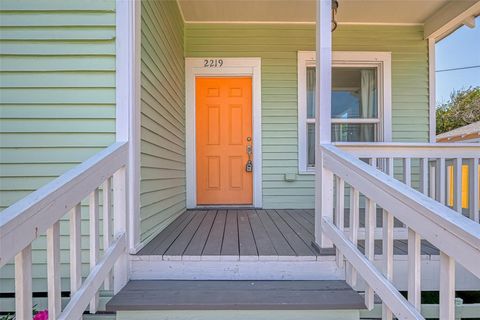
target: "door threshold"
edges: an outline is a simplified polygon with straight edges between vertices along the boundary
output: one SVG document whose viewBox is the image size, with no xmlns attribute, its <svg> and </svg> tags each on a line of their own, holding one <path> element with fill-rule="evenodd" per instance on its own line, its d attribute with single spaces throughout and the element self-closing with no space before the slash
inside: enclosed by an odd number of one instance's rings
<svg viewBox="0 0 480 320">
<path fill-rule="evenodd" d="M 260 209 L 262 208 L 258 208 L 252 205 L 200 205 L 193 208 L 188 209 L 191 210 L 202 210 L 216 209 L 218 210 L 223 209 L 227 209 L 231 210 L 236 209 Z"/>
</svg>

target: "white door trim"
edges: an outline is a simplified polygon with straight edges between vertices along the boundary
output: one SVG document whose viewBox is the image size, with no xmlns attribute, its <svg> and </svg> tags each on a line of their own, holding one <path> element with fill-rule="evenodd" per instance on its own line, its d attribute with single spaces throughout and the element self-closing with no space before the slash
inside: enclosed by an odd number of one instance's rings
<svg viewBox="0 0 480 320">
<path fill-rule="evenodd" d="M 196 195 L 196 134 L 195 121 L 196 117 L 195 110 L 195 78 L 199 76 L 221 76 L 225 77 L 248 76 L 252 76 L 252 104 L 253 138 L 253 152 L 254 156 L 253 171 L 253 206 L 258 208 L 262 207 L 262 159 L 261 108 L 261 58 L 185 58 L 186 82 L 186 184 L 187 208 L 194 208 L 197 206 Z M 206 60 L 212 60 L 217 62 L 217 67 L 209 67 L 204 65 Z M 221 60 L 221 67 L 219 62 Z"/>
</svg>

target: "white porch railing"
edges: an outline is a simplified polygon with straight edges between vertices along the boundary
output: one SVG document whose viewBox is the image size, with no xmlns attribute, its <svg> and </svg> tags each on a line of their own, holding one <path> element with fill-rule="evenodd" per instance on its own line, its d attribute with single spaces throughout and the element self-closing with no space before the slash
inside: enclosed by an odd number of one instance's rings
<svg viewBox="0 0 480 320">
<path fill-rule="evenodd" d="M 353 143 L 340 143 L 336 145 L 343 150 L 360 158 L 386 173 L 398 178 L 406 184 L 413 187 L 417 190 L 467 216 L 471 219 L 480 223 L 479 208 L 480 195 L 479 190 L 480 145 L 470 143 L 448 143 L 436 144 L 412 143 L 408 144 L 402 143 L 377 143 L 373 144 Z"/>
<path fill-rule="evenodd" d="M 126 250 L 127 225 L 126 204 L 126 169 L 128 158 L 128 144 L 119 142 L 112 145 L 78 166 L 3 211 L 0 215 L 0 267 L 14 259 L 15 263 L 15 294 L 17 319 L 32 319 L 32 242 L 42 234 L 46 234 L 47 241 L 48 310 L 50 319 L 79 319 L 89 304 L 91 314 L 97 311 L 99 299 L 98 292 L 103 282 L 105 288 L 117 291 L 126 284 L 128 262 Z M 61 307 L 60 254 L 60 221 L 68 212 L 70 221 L 70 263 L 71 299 L 62 312 Z M 81 203 L 87 196 L 89 210 L 90 272 L 82 284 L 81 262 Z M 100 239 L 99 224 L 100 206 L 99 191 L 102 187 L 103 241 L 104 249 L 100 258 Z"/>
<path fill-rule="evenodd" d="M 383 319 L 392 319 L 393 314 L 399 319 L 424 319 L 420 313 L 421 277 L 421 239 L 427 240 L 440 250 L 440 319 L 455 319 L 455 263 L 459 264 L 480 279 L 480 225 L 442 204 L 411 188 L 411 163 L 409 159 L 418 158 L 426 169 L 431 158 L 439 164 L 440 168 L 432 177 L 437 177 L 432 187 L 441 194 L 446 188 L 445 176 L 447 159 L 453 158 L 456 162 L 455 177 L 457 186 L 461 186 L 461 178 L 458 173 L 461 169 L 462 159 L 472 159 L 478 165 L 479 147 L 461 145 L 464 149 L 450 145 L 446 146 L 418 145 L 368 145 L 368 149 L 360 146 L 345 145 L 341 148 L 363 158 L 369 158 L 371 163 L 386 167 L 388 173 L 394 174 L 394 158 L 400 158 L 404 162 L 405 184 L 386 174 L 333 145 L 321 145 L 323 169 L 332 172 L 335 180 L 335 215 L 333 221 L 329 216 L 322 217 L 322 230 L 337 248 L 337 262 L 343 267 L 344 256 L 347 262 L 346 273 L 347 281 L 353 286 L 357 283 L 357 274 L 364 279 L 368 286 L 365 295 L 366 304 L 369 308 L 373 307 L 375 293 L 383 300 Z M 408 300 L 404 298 L 392 283 L 393 267 L 394 217 L 406 225 L 408 232 Z M 377 205 L 383 209 L 383 224 L 380 235 L 383 243 L 383 270 L 379 270 L 373 263 Z M 365 253 L 359 250 L 358 242 L 360 195 L 365 196 Z M 344 229 L 344 189 L 346 184 L 350 185 L 349 226 L 348 233 Z M 422 170 L 420 184 L 425 192 L 429 187 L 426 175 L 426 170 Z M 478 214 L 478 170 L 474 180 L 477 199 L 473 202 Z M 381 159 L 388 159 L 385 164 Z"/>
</svg>

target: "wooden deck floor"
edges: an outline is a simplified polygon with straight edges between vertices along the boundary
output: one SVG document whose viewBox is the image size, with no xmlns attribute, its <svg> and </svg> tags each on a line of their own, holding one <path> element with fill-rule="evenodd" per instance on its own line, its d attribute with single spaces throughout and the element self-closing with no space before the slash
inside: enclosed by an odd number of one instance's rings
<svg viewBox="0 0 480 320">
<path fill-rule="evenodd" d="M 268 260 L 272 258 L 292 258 L 304 260 L 315 260 L 320 256 L 311 245 L 314 238 L 314 210 L 289 210 L 219 209 L 211 209 L 207 210 L 189 210 L 180 216 L 136 254 L 162 256 L 167 259 L 181 257 L 182 260 L 204 260 L 229 259 L 256 260 L 260 259 Z M 394 240 L 394 251 L 396 255 L 407 255 L 407 240 Z M 422 255 L 438 255 L 438 250 L 426 242 L 422 242 Z M 377 240 L 375 248 L 376 254 L 381 254 L 381 241 Z M 327 253 L 321 255 L 333 255 L 333 252 Z M 362 240 L 358 246 L 362 247 Z"/>
</svg>

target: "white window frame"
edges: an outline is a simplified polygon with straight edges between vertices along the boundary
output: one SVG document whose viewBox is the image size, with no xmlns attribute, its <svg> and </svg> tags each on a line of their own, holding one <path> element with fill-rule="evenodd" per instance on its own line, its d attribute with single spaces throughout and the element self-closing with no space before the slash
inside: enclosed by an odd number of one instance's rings
<svg viewBox="0 0 480 320">
<path fill-rule="evenodd" d="M 366 52 L 334 51 L 332 55 L 332 67 L 373 67 L 377 69 L 377 74 L 379 102 L 379 117 L 380 121 L 379 136 L 379 141 L 386 142 L 392 141 L 392 123 L 391 100 L 391 52 Z M 315 119 L 307 119 L 307 103 L 306 80 L 306 73 L 307 67 L 316 66 L 316 55 L 315 51 L 298 51 L 298 70 L 298 154 L 299 174 L 315 174 L 315 168 L 307 165 L 308 160 L 307 149 L 307 123 L 315 123 Z M 332 124 L 338 122 L 344 123 L 350 121 L 332 119 Z M 359 119 L 351 119 L 350 122 L 360 123 L 365 120 Z"/>
</svg>

